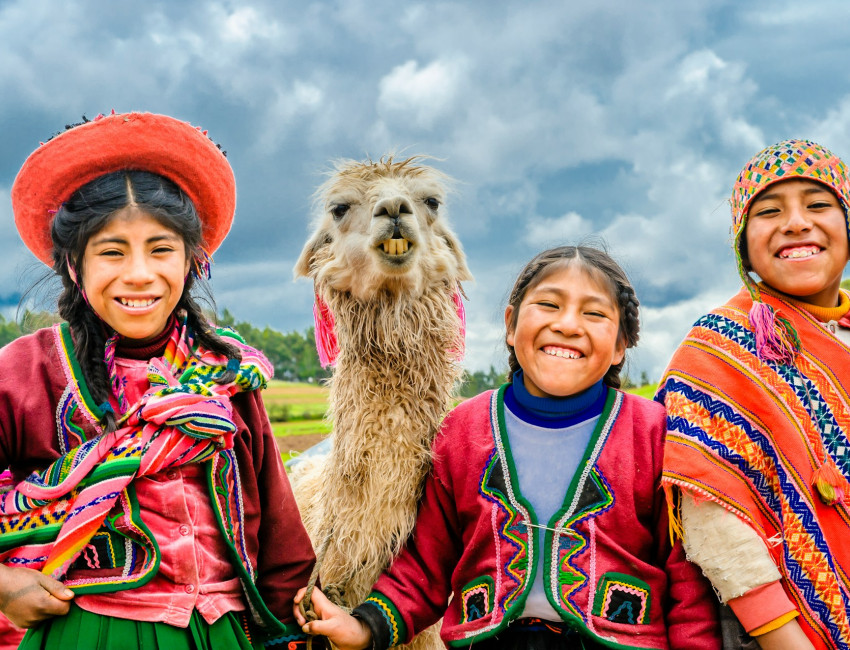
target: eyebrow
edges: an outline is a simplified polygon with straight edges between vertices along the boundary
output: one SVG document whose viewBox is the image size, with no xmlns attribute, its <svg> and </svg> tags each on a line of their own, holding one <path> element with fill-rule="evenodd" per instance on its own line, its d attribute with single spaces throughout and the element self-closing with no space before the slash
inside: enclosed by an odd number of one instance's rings
<svg viewBox="0 0 850 650">
<path fill-rule="evenodd" d="M 94 245 L 109 244 L 109 243 L 120 244 L 126 244 L 129 242 L 126 238 L 118 236 L 113 237 L 106 236 L 106 237 L 93 239 L 90 243 Z M 156 235 L 145 240 L 145 244 L 150 244 L 165 241 L 178 241 L 179 237 L 172 234 L 163 234 L 161 235 Z"/>
<path fill-rule="evenodd" d="M 530 293 L 532 294 L 538 292 L 547 293 L 545 292 L 553 293 L 559 296 L 563 296 L 569 293 L 562 289 L 557 285 L 553 285 L 539 284 Z M 604 294 L 591 294 L 586 297 L 585 302 L 593 302 L 605 304 L 613 307 L 614 303 L 608 295 Z"/>
<path fill-rule="evenodd" d="M 804 195 L 825 193 L 835 196 L 828 188 L 818 185 L 814 185 L 803 190 L 802 191 Z M 780 193 L 774 192 L 760 195 L 753 200 L 754 204 L 760 201 L 765 200 L 775 199 L 780 197 Z"/>
</svg>

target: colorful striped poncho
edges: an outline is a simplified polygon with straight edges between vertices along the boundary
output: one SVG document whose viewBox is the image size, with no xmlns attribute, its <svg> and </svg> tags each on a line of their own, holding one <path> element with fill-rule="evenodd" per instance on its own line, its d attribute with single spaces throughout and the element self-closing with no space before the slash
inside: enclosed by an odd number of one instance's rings
<svg viewBox="0 0 850 650">
<path fill-rule="evenodd" d="M 766 293 L 762 299 L 790 321 L 801 339 L 802 347 L 793 364 L 761 361 L 757 356 L 754 335 L 747 316 L 753 301 L 744 289 L 729 302 L 699 319 L 674 355 L 662 381 L 657 397 L 668 410 L 668 430 L 662 482 L 668 491 L 675 485 L 721 504 L 753 527 L 766 543 L 782 575 L 782 585 L 801 613 L 797 620 L 817 648 L 850 648 L 850 483 L 850 393 L 850 351 L 808 313 Z M 830 506 L 812 484 L 825 470 L 836 470 L 834 484 L 837 500 Z"/>
<path fill-rule="evenodd" d="M 130 407 L 119 422 L 122 428 L 87 441 L 68 452 L 43 471 L 35 472 L 0 497 L 0 562 L 39 570 L 60 579 L 102 526 L 115 527 L 117 520 L 133 521 L 127 489 L 135 477 L 152 474 L 180 465 L 208 461 L 219 452 L 233 447 L 234 426 L 230 397 L 238 392 L 254 390 L 264 385 L 274 371 L 263 355 L 247 346 L 239 345 L 243 358 L 238 368 L 228 365 L 226 359 L 193 345 L 191 331 L 184 325 L 175 328 L 163 357 L 152 359 L 147 369 L 151 387 L 138 402 Z M 214 382 L 229 369 L 237 370 L 235 379 L 225 385 Z"/>
</svg>

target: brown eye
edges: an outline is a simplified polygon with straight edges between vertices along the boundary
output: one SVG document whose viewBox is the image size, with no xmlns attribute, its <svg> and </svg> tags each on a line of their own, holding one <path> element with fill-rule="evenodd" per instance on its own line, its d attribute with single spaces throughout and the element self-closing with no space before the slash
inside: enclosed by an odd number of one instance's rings
<svg viewBox="0 0 850 650">
<path fill-rule="evenodd" d="M 429 197 L 424 199 L 425 205 L 430 209 L 436 211 L 440 204 L 439 200 L 433 197 Z"/>
<path fill-rule="evenodd" d="M 348 212 L 350 208 L 350 204 L 336 204 L 331 210 L 332 215 L 333 214 L 334 218 L 338 220 L 342 218 Z"/>
</svg>

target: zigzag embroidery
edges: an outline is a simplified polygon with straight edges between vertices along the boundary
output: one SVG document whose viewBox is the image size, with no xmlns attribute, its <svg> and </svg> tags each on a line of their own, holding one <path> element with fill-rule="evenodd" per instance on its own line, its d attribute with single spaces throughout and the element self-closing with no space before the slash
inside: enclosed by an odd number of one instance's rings
<svg viewBox="0 0 850 650">
<path fill-rule="evenodd" d="M 614 503 L 613 492 L 596 464 L 616 420 L 623 402 L 623 395 L 615 392 L 615 398 L 610 410 L 578 481 L 575 493 L 568 509 L 556 522 L 555 527 L 559 532 L 558 562 L 550 567 L 550 583 L 553 589 L 558 586 L 559 591 L 556 595 L 565 608 L 579 618 L 583 618 L 578 607 L 573 603 L 572 598 L 587 582 L 587 577 L 573 562 L 587 546 L 587 540 L 574 528 L 579 522 L 598 516 L 612 507 Z M 599 499 L 579 510 L 579 503 L 588 483 L 592 484 L 599 493 Z"/>
<path fill-rule="evenodd" d="M 516 533 L 524 529 L 520 527 L 520 516 L 517 509 L 513 508 L 507 497 L 497 490 L 488 488 L 488 482 L 493 471 L 501 466 L 498 450 L 494 450 L 482 475 L 479 490 L 484 497 L 496 504 L 506 513 L 504 524 L 498 532 L 499 536 L 516 549 L 516 553 L 504 564 L 505 572 L 517 585 L 507 593 L 502 602 L 503 610 L 507 610 L 513 603 L 520 592 L 523 582 L 523 577 L 522 573 L 526 571 L 528 564 L 528 544 Z M 496 441 L 500 440 L 497 434 Z"/>
</svg>

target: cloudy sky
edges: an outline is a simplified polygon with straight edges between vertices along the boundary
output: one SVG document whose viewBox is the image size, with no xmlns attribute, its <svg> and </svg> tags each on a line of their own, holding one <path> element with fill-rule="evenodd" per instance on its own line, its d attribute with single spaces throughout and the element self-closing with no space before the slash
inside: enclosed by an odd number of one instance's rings
<svg viewBox="0 0 850 650">
<path fill-rule="evenodd" d="M 546 246 L 601 238 L 629 272 L 642 302 L 643 331 L 640 346 L 631 356 L 630 375 L 656 377 L 690 324 L 703 312 L 732 294 L 739 286 L 728 245 L 730 216 L 726 199 L 739 168 L 762 147 L 788 137 L 815 139 L 846 158 L 850 155 L 850 6 L 844 0 L 753 2 L 690 0 L 555 2 L 341 0 L 322 2 L 299 0 L 184 1 L 0 0 L 0 302 L 9 310 L 38 267 L 15 234 L 8 192 L 18 168 L 35 146 L 68 123 L 112 109 L 166 113 L 204 127 L 226 150 L 237 177 L 239 198 L 234 229 L 216 257 L 213 280 L 218 309 L 227 308 L 239 319 L 288 331 L 311 326 L 312 286 L 292 279 L 292 267 L 308 233 L 312 193 L 335 158 L 376 158 L 392 150 L 436 156 L 438 167 L 460 181 L 447 207 L 477 281 L 468 285 L 468 370 L 504 365 L 502 313 L 509 286 L 526 260 Z"/>
</svg>

